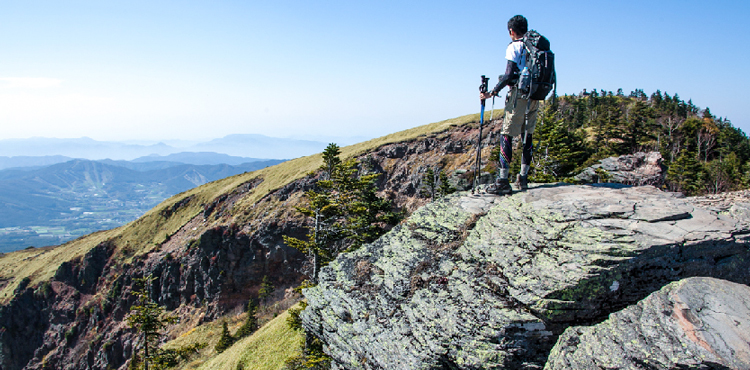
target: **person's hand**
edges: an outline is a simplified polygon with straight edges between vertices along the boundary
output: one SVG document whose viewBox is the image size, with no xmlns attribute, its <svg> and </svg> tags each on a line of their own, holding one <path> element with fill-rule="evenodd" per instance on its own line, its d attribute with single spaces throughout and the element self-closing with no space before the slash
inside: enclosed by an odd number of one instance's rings
<svg viewBox="0 0 750 370">
<path fill-rule="evenodd" d="M 493 97 L 492 93 L 486 92 L 488 93 L 480 93 L 480 99 L 483 100 L 489 99 Z"/>
</svg>

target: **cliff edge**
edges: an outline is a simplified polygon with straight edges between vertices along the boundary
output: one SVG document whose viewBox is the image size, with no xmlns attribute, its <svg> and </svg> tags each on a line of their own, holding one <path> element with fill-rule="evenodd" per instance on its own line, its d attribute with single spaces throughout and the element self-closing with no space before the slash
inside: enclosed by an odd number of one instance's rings
<svg viewBox="0 0 750 370">
<path fill-rule="evenodd" d="M 413 213 L 411 217 L 379 240 L 352 253 L 343 254 L 322 271 L 320 284 L 304 292 L 310 306 L 303 313 L 304 327 L 327 342 L 326 351 L 332 356 L 334 369 L 456 369 L 543 368 L 559 336 L 570 326 L 588 327 L 605 321 L 609 315 L 635 304 L 671 282 L 694 276 L 712 277 L 746 285 L 750 280 L 750 253 L 746 215 L 750 205 L 736 202 L 726 211 L 703 208 L 676 194 L 663 192 L 651 186 L 633 187 L 612 184 L 604 186 L 580 186 L 564 185 L 542 186 L 506 197 L 460 193 L 433 202 Z"/>
</svg>

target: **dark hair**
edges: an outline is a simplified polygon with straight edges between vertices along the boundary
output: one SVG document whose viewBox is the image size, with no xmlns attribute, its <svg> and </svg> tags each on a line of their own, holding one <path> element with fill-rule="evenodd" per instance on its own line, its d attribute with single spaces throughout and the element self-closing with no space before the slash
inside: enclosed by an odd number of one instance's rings
<svg viewBox="0 0 750 370">
<path fill-rule="evenodd" d="M 508 21 L 508 30 L 513 30 L 517 35 L 521 36 L 525 34 L 528 30 L 528 24 L 527 19 L 521 15 L 517 15 L 513 17 Z"/>
</svg>

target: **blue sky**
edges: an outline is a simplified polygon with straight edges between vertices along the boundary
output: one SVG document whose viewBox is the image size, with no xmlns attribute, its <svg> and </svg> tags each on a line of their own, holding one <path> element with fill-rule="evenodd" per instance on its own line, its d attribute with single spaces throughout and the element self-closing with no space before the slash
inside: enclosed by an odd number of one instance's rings
<svg viewBox="0 0 750 370">
<path fill-rule="evenodd" d="M 749 53 L 742 43 L 750 34 L 750 5 L 744 1 L 538 1 L 534 2 L 488 1 L 152 1 L 0 1 L 0 138 L 53 137 L 89 137 L 101 140 L 206 140 L 232 134 L 254 133 L 280 137 L 329 139 L 337 137 L 373 137 L 478 111 L 479 75 L 488 74 L 493 84 L 504 69 L 504 49 L 509 41 L 505 24 L 512 15 L 525 14 L 532 27 L 549 38 L 556 56 L 560 94 L 578 93 L 583 89 L 666 91 L 730 119 L 735 125 L 750 133 L 750 114 L 746 108 Z"/>
</svg>

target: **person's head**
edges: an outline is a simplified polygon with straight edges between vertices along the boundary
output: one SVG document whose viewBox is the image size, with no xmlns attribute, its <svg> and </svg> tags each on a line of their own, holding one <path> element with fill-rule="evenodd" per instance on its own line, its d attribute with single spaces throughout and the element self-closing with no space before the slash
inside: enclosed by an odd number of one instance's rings
<svg viewBox="0 0 750 370">
<path fill-rule="evenodd" d="M 508 21 L 508 29 L 512 39 L 517 39 L 522 37 L 528 30 L 528 23 L 526 18 L 521 15 L 517 15 L 513 17 Z"/>
</svg>

